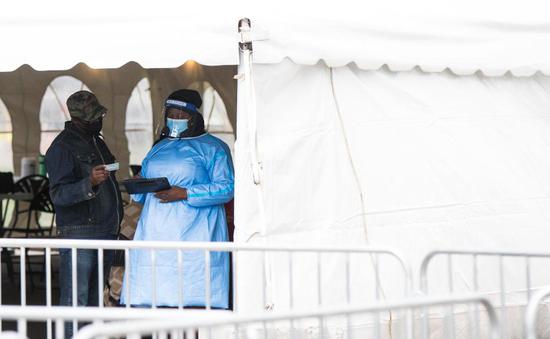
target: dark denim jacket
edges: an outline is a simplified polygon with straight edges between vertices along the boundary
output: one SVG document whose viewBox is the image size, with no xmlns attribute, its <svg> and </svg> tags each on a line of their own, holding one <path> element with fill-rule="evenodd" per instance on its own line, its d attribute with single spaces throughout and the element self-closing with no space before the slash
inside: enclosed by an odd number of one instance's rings
<svg viewBox="0 0 550 339">
<path fill-rule="evenodd" d="M 50 180 L 50 194 L 56 210 L 56 220 L 59 237 L 67 238 L 112 238 L 112 235 L 117 233 L 123 215 L 122 200 L 114 172 L 111 173 L 110 179 L 93 188 L 89 179 L 92 168 L 98 165 L 112 163 L 116 160 L 100 137 L 92 137 L 80 131 L 71 122 L 67 122 L 64 131 L 58 135 L 46 153 L 45 161 Z"/>
</svg>

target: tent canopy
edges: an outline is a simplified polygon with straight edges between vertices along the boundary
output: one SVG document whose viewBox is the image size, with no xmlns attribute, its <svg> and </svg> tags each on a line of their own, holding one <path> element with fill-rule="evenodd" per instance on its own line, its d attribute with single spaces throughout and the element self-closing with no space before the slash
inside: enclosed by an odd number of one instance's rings
<svg viewBox="0 0 550 339">
<path fill-rule="evenodd" d="M 550 38 L 547 11 L 543 2 L 523 2 L 521 8 L 491 1 L 480 4 L 473 1 L 464 1 L 455 6 L 433 1 L 367 3 L 360 7 L 352 1 L 340 1 L 337 8 L 317 2 L 277 2 L 276 9 L 244 1 L 227 4 L 176 2 L 162 0 L 148 3 L 101 1 L 92 4 L 61 1 L 56 3 L 35 1 L 20 3 L 4 3 L 0 5 L 0 33 L 2 37 L 2 53 L 0 71 L 11 71 L 27 63 L 37 70 L 64 70 L 82 62 L 93 68 L 117 68 L 132 60 L 147 68 L 167 68 L 180 66 L 187 60 L 194 60 L 204 65 L 233 65 L 238 63 L 237 40 L 237 21 L 243 17 L 251 18 L 256 38 L 255 63 L 278 63 L 286 57 L 297 63 L 312 65 L 323 59 L 329 66 L 341 66 L 352 63 L 365 70 L 378 69 L 385 64 L 393 71 L 410 70 L 418 65 L 424 72 L 439 72 L 448 68 L 457 74 L 471 74 L 479 70 L 488 75 L 502 75 L 508 71 L 517 76 L 531 75 L 538 71 L 550 74 L 550 60 L 547 55 Z"/>
</svg>

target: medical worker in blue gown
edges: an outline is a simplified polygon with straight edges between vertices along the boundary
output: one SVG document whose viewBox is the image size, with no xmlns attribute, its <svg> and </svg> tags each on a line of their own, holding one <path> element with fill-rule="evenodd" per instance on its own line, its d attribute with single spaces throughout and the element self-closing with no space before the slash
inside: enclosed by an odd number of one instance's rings
<svg viewBox="0 0 550 339">
<path fill-rule="evenodd" d="M 145 178 L 167 177 L 172 189 L 152 194 L 132 195 L 133 199 L 144 205 L 138 224 L 134 240 L 219 242 L 228 241 L 227 223 L 223 204 L 233 199 L 234 183 L 234 175 L 231 157 L 227 145 L 219 139 L 205 132 L 203 119 L 198 110 L 202 104 L 202 100 L 198 92 L 190 90 L 179 90 L 172 93 L 165 101 L 165 125 L 159 141 L 154 145 L 143 161 L 140 175 Z M 178 307 L 181 297 L 183 307 L 205 307 L 205 255 L 203 251 L 183 251 L 183 281 L 179 281 L 178 259 L 177 251 L 156 251 L 156 299 L 155 306 Z M 147 250 L 132 250 L 130 254 L 129 277 L 129 304 L 136 306 L 153 306 L 151 252 Z M 229 257 L 227 253 L 211 252 L 211 308 L 228 309 L 229 279 Z M 123 304 L 128 303 L 123 286 L 121 300 Z"/>
</svg>

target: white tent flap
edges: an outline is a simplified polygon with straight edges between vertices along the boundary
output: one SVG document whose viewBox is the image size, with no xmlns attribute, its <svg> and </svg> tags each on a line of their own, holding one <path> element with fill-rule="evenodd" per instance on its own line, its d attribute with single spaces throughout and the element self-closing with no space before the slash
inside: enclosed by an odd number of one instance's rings
<svg viewBox="0 0 550 339">
<path fill-rule="evenodd" d="M 332 69 L 332 84 L 344 126 L 342 134 L 331 86 L 331 69 L 324 65 L 300 66 L 287 60 L 277 65 L 256 65 L 255 70 L 258 111 L 259 152 L 263 167 L 264 202 L 266 207 L 266 235 L 251 240 L 288 243 L 369 244 L 399 248 L 414 267 L 419 267 L 422 256 L 435 248 L 464 248 L 494 250 L 547 250 L 550 195 L 550 158 L 547 151 L 550 147 L 550 78 L 541 75 L 522 78 L 513 77 L 457 76 L 449 72 L 427 74 L 416 70 L 408 72 L 367 71 L 351 66 Z M 237 190 L 237 239 L 245 240 L 255 232 L 254 209 L 247 213 L 248 206 L 257 206 L 255 196 L 240 195 Z M 471 263 L 455 262 L 455 291 L 471 291 L 472 286 L 465 282 L 471 274 Z M 366 214 L 366 232 L 361 222 L 359 193 L 344 142 L 344 134 L 349 142 L 352 160 L 359 177 Z M 496 272 L 485 271 L 482 287 L 483 291 L 495 291 L 499 283 Z M 550 284 L 550 276 L 545 269 L 533 269 L 533 285 Z M 524 281 L 510 279 L 507 283 L 510 290 L 518 288 L 518 295 L 508 296 L 509 300 L 524 302 L 525 293 L 519 290 Z M 308 279 L 295 284 L 295 290 L 308 294 Z M 252 186 L 252 179 L 242 175 L 240 183 L 243 192 Z M 247 164 L 246 147 L 237 150 L 240 165 Z M 432 287 L 431 292 L 441 291 L 447 281 L 435 279 L 441 285 Z M 281 296 L 278 304 L 284 303 L 284 286 L 272 294 Z M 517 263 L 506 263 L 505 272 L 514 272 Z M 383 289 L 394 292 L 399 290 L 386 281 Z M 282 275 L 278 280 L 285 281 L 283 269 L 277 270 L 278 263 L 271 268 Z M 392 275 L 390 266 L 384 266 L 381 275 Z M 435 262 L 430 274 L 442 275 Z M 246 133 L 244 125 L 237 133 Z"/>
</svg>

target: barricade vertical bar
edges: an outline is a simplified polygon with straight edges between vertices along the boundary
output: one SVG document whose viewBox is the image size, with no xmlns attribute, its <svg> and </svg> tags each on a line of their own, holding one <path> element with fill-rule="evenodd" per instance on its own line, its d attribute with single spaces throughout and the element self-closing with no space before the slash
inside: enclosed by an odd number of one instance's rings
<svg viewBox="0 0 550 339">
<path fill-rule="evenodd" d="M 52 279 L 51 272 L 51 248 L 46 246 L 45 253 L 45 257 L 46 265 L 45 269 L 46 279 L 46 305 L 51 307 L 52 303 L 52 299 L 51 292 L 52 287 L 51 280 Z M 47 339 L 52 339 L 52 319 L 48 317 L 46 327 L 47 335 Z"/>
<path fill-rule="evenodd" d="M 424 306 L 422 309 L 423 320 L 422 325 L 423 339 L 429 339 L 430 333 L 430 319 L 429 315 L 430 309 Z M 421 287 L 422 291 L 425 295 L 429 295 L 428 274 L 428 268 L 426 260 L 422 265 L 422 270 L 426 270 L 422 272 Z"/>
<path fill-rule="evenodd" d="M 351 281 L 350 274 L 350 253 L 346 251 L 345 256 L 345 265 L 346 287 L 346 303 L 349 304 L 351 299 L 351 290 L 350 283 L 351 285 L 350 279 Z M 345 315 L 346 323 L 346 330 L 348 334 L 348 339 L 352 339 L 350 316 L 350 315 L 346 313 Z"/>
<path fill-rule="evenodd" d="M 405 338 L 407 339 L 411 339 L 416 336 L 416 324 L 414 320 L 415 320 L 415 309 L 411 309 L 404 313 L 406 318 L 405 320 L 406 324 L 406 328 L 405 329 L 407 334 L 406 334 Z"/>
<path fill-rule="evenodd" d="M 267 300 L 267 281 L 268 283 L 267 274 L 268 274 L 267 269 L 267 261 L 270 259 L 267 257 L 267 253 L 264 249 L 260 252 L 262 255 L 262 300 L 263 302 L 261 311 L 264 311 L 268 309 Z M 262 321 L 262 324 L 264 332 L 265 337 L 267 338 L 267 326 L 265 321 Z"/>
<path fill-rule="evenodd" d="M 98 307 L 102 308 L 104 306 L 103 299 L 104 276 L 104 255 L 103 248 L 99 248 L 98 250 L 97 257 L 98 263 L 97 261 L 98 271 Z M 108 271 L 107 274 L 109 274 Z"/>
<path fill-rule="evenodd" d="M 479 290 L 478 269 L 478 258 L 477 254 L 473 254 L 473 283 L 474 293 L 477 293 Z M 480 335 L 480 322 L 479 307 L 477 303 L 474 305 L 475 311 L 474 318 L 475 316 L 474 324 L 475 322 L 474 331 L 474 337 L 479 339 Z"/>
<path fill-rule="evenodd" d="M 376 327 L 376 337 L 377 339 L 381 339 L 380 321 L 380 312 L 376 312 L 376 318 L 377 322 Z M 389 311 L 391 318 L 392 311 Z"/>
<path fill-rule="evenodd" d="M 22 306 L 26 306 L 26 248 L 24 247 L 20 247 L 20 303 Z"/>
<path fill-rule="evenodd" d="M 292 310 L 294 302 L 293 297 L 293 263 L 292 265 L 293 257 L 293 253 L 291 250 L 288 254 L 289 268 L 289 309 Z M 290 339 L 294 338 L 294 332 L 293 330 L 294 326 L 294 322 L 291 318 L 289 322 L 290 326 Z"/>
<path fill-rule="evenodd" d="M 375 299 L 379 302 L 381 294 L 380 281 L 379 262 L 379 254 L 377 253 L 375 254 L 374 255 L 374 260 L 375 264 L 374 268 L 375 278 Z"/>
<path fill-rule="evenodd" d="M 289 252 L 288 258 L 289 262 L 289 308 L 292 309 L 293 307 L 293 267 L 292 262 L 293 256 L 293 252 Z"/>
<path fill-rule="evenodd" d="M 263 336 L 264 334 L 263 338 L 268 339 L 268 334 L 266 321 L 262 321 L 263 331 Z M 239 338 L 238 336 L 235 338 Z"/>
<path fill-rule="evenodd" d="M 499 255 L 499 268 L 500 290 L 500 296 L 501 308 L 502 308 L 501 312 L 501 316 L 502 318 L 500 322 L 501 326 L 501 336 L 502 338 L 506 338 L 506 329 L 505 329 L 507 321 L 506 316 L 506 298 L 505 293 L 506 295 L 504 276 L 504 257 L 501 255 Z"/>
<path fill-rule="evenodd" d="M 267 269 L 266 271 L 267 261 L 266 253 L 265 251 L 261 251 L 262 257 L 262 310 L 260 311 L 265 311 L 267 308 L 267 297 L 266 293 L 267 287 Z M 267 326 L 265 321 L 262 321 L 262 324 L 264 333 L 264 337 L 267 339 Z"/>
<path fill-rule="evenodd" d="M 23 338 L 27 338 L 27 323 L 25 319 L 23 318 L 17 320 L 17 331 Z"/>
<path fill-rule="evenodd" d="M 447 256 L 448 265 L 447 263 L 448 273 L 448 282 L 449 292 L 451 292 L 452 293 L 454 289 L 453 278 L 453 263 L 452 256 L 453 255 L 449 254 Z"/>
<path fill-rule="evenodd" d="M 321 279 L 322 281 L 321 262 L 321 252 L 317 252 L 317 283 L 318 301 L 318 305 L 321 306 L 322 304 L 322 286 Z"/>
<path fill-rule="evenodd" d="M 150 251 L 152 275 L 151 280 L 152 278 L 152 308 L 156 308 L 157 302 L 157 291 L 156 282 L 157 278 L 156 273 L 156 253 L 154 249 L 150 249 Z"/>
<path fill-rule="evenodd" d="M 65 336 L 64 331 L 64 321 L 61 319 L 56 319 L 55 322 L 55 327 L 56 339 L 64 339 Z"/>
<path fill-rule="evenodd" d="M 380 286 L 379 265 L 379 258 L 378 254 L 374 254 L 374 266 L 373 266 L 375 281 L 375 300 L 378 302 L 380 299 Z M 380 313 L 376 311 L 374 320 L 375 322 L 375 334 L 376 338 L 380 338 L 381 333 L 380 326 Z"/>
<path fill-rule="evenodd" d="M 210 252 L 209 250 L 205 250 L 205 305 L 207 310 L 211 310 L 211 273 Z"/>
<path fill-rule="evenodd" d="M 416 335 L 416 329 L 415 314 L 415 309 L 410 309 L 406 314 L 405 316 L 407 317 L 406 322 L 407 324 L 405 330 L 407 331 L 405 337 L 405 338 L 410 339 L 414 338 Z"/>
<path fill-rule="evenodd" d="M 350 279 L 351 281 L 350 272 L 350 253 L 346 251 L 345 258 L 345 265 L 346 285 L 346 301 L 349 305 L 351 298 L 351 284 Z"/>
<path fill-rule="evenodd" d="M 474 332 L 473 328 L 474 324 L 474 318 L 472 313 L 472 309 L 473 305 L 469 304 L 467 305 L 468 309 L 468 316 L 470 324 L 468 327 L 468 331 L 469 337 L 470 339 L 474 339 Z"/>
<path fill-rule="evenodd" d="M 448 306 L 447 317 L 447 318 L 449 338 L 454 338 L 454 330 L 455 326 L 454 319 L 454 307 L 455 306 L 452 305 Z M 447 257 L 448 263 L 448 277 L 449 291 L 452 295 L 454 292 L 453 269 L 453 256 L 449 253 Z"/>
<path fill-rule="evenodd" d="M 78 287 L 77 282 L 77 250 L 74 246 L 71 249 L 71 286 L 72 302 L 72 306 L 76 308 L 78 304 L 77 291 Z M 77 327 L 77 322 L 75 318 L 73 321 L 73 333 L 76 333 Z"/>
<path fill-rule="evenodd" d="M 468 304 L 468 320 L 470 323 L 470 325 L 468 327 L 469 338 L 472 339 L 474 339 L 475 338 L 474 333 L 474 327 L 475 317 L 473 312 L 472 311 L 472 307 L 473 309 L 474 305 Z"/>
<path fill-rule="evenodd" d="M 21 306 L 26 306 L 26 247 L 20 247 L 20 302 Z M 26 328 L 26 320 L 18 320 L 18 330 L 26 337 L 27 333 Z M 19 329 L 23 327 L 23 330 Z"/>
<path fill-rule="evenodd" d="M 130 260 L 129 249 L 125 247 L 124 251 L 125 257 L 125 267 L 124 271 L 125 281 L 124 288 L 126 308 L 130 308 L 131 304 L 130 287 L 130 280 L 129 276 L 130 268 Z"/>
<path fill-rule="evenodd" d="M 531 297 L 531 276 L 530 257 L 528 256 L 525 257 L 526 263 L 526 278 L 527 292 L 526 290 L 527 296 L 527 301 L 528 303 Z"/>
<path fill-rule="evenodd" d="M 183 257 L 182 250 L 180 249 L 178 250 L 177 251 L 178 273 L 178 308 L 181 309 L 183 308 Z"/>
<path fill-rule="evenodd" d="M 237 313 L 237 270 L 238 266 L 237 263 L 238 259 L 237 258 L 239 255 L 236 249 L 231 256 L 232 256 L 232 275 L 231 279 L 232 279 L 233 302 L 232 307 L 233 305 L 233 311 Z M 264 304 L 265 306 L 265 292 L 263 295 Z M 265 279 L 264 275 L 261 275 L 264 277 L 261 279 Z"/>
<path fill-rule="evenodd" d="M 346 321 L 345 328 L 343 331 L 344 335 L 341 337 L 348 339 L 353 339 L 353 335 L 351 329 L 349 318 L 350 318 L 350 314 L 348 313 L 344 313 L 342 314 Z"/>
<path fill-rule="evenodd" d="M 267 277 L 267 272 L 266 268 L 268 259 L 266 255 L 266 251 L 261 251 L 262 257 L 262 265 L 261 263 L 262 269 L 262 299 L 263 303 L 262 306 L 264 310 L 267 306 L 267 280 L 266 275 Z"/>
</svg>

